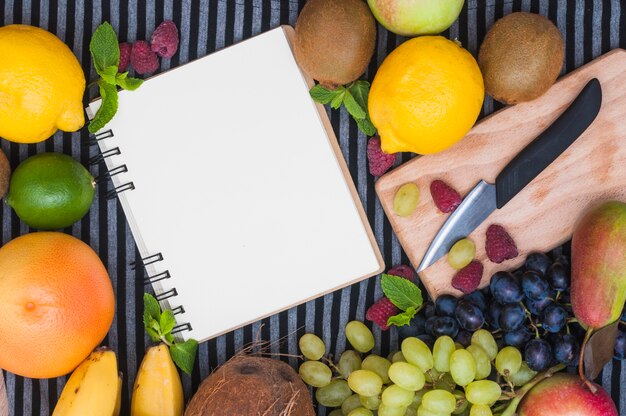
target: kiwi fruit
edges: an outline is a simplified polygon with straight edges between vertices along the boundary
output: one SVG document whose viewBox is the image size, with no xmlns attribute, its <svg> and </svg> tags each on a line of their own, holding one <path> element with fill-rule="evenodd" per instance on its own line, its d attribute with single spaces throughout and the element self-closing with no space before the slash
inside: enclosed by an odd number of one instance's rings
<svg viewBox="0 0 626 416">
<path fill-rule="evenodd" d="M 562 68 L 564 56 L 564 43 L 558 28 L 547 18 L 537 14 L 522 12 L 516 12 L 504 17 L 496 22 L 487 34 L 480 48 L 478 62 L 484 78 L 486 92 L 497 100 L 507 104 L 514 104 L 535 99 L 547 91 L 556 80 Z"/>
<path fill-rule="evenodd" d="M 6 194 L 8 190 L 10 181 L 11 174 L 11 170 L 9 162 L 4 152 L 0 149 L 0 198 L 3 198 Z"/>
<path fill-rule="evenodd" d="M 294 51 L 296 59 L 303 71 L 326 87 L 332 88 L 349 83 L 359 78 L 365 71 L 370 61 L 374 51 L 376 38 L 376 23 L 367 4 L 362 0 L 309 0 L 303 8 L 297 20 L 295 28 Z"/>
</svg>

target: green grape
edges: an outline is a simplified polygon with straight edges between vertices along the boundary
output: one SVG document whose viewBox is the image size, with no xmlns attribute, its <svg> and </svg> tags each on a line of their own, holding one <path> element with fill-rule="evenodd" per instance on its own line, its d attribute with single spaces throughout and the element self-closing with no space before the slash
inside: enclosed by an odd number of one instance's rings
<svg viewBox="0 0 626 416">
<path fill-rule="evenodd" d="M 416 392 L 415 395 L 414 399 L 412 403 L 409 407 L 413 407 L 417 412 L 417 409 L 421 404 L 423 396 L 429 391 L 424 389 L 423 389 L 421 390 Z"/>
<path fill-rule="evenodd" d="M 443 376 L 438 377 L 438 378 L 434 384 L 434 388 L 439 389 L 445 390 L 451 392 L 453 392 L 456 387 L 456 383 L 452 377 L 450 373 L 445 373 L 441 375 Z"/>
<path fill-rule="evenodd" d="M 419 201 L 420 197 L 419 187 L 413 183 L 406 183 L 399 188 L 396 192 L 393 203 L 393 209 L 396 214 L 402 217 L 406 217 L 413 213 Z"/>
<path fill-rule="evenodd" d="M 417 416 L 448 416 L 451 414 L 449 413 L 444 413 L 433 411 L 424 407 L 425 406 L 419 406 L 417 412 Z"/>
<path fill-rule="evenodd" d="M 426 372 L 424 372 L 425 380 L 428 383 L 432 383 L 439 379 L 442 374 L 443 373 L 438 372 L 433 366 L 433 368 Z"/>
<path fill-rule="evenodd" d="M 455 349 L 463 349 L 464 347 L 463 345 L 457 342 L 455 342 Z"/>
<path fill-rule="evenodd" d="M 360 402 L 360 398 L 358 394 L 353 394 L 353 395 L 349 397 L 342 403 L 341 408 L 343 415 L 347 415 L 353 410 L 357 408 L 362 407 Z"/>
<path fill-rule="evenodd" d="M 383 382 L 381 378 L 375 372 L 368 370 L 357 370 L 352 372 L 348 379 L 348 383 L 351 389 L 356 393 L 363 396 L 373 396 L 381 393 Z"/>
<path fill-rule="evenodd" d="M 421 370 L 417 367 L 411 364 L 404 362 L 396 362 L 391 365 L 388 372 L 390 380 L 397 385 L 407 390 L 416 391 L 422 389 L 425 383 L 425 377 Z"/>
<path fill-rule="evenodd" d="M 409 406 L 412 402 L 414 397 L 414 391 L 405 389 L 397 385 L 392 385 L 383 391 L 382 396 L 382 401 L 386 406 L 399 408 L 403 407 L 405 408 Z"/>
<path fill-rule="evenodd" d="M 457 405 L 455 409 L 452 413 L 452 415 L 462 415 L 467 414 L 468 410 L 469 402 L 465 399 L 465 395 L 462 391 L 458 390 L 454 390 L 453 393 L 457 399 Z"/>
<path fill-rule="evenodd" d="M 413 407 L 409 406 L 410 407 L 407 407 L 403 416 L 417 416 L 417 407 Z"/>
<path fill-rule="evenodd" d="M 500 398 L 502 391 L 499 384 L 490 380 L 478 380 L 480 381 L 475 381 L 466 386 L 465 390 L 465 394 L 468 401 L 473 404 L 486 405 L 490 405 L 496 402 Z"/>
<path fill-rule="evenodd" d="M 330 416 L 342 416 L 344 415 L 342 410 L 340 409 L 336 409 L 332 411 L 327 415 Z"/>
<path fill-rule="evenodd" d="M 484 349 L 478 345 L 473 344 L 467 347 L 467 349 L 473 356 L 476 362 L 476 375 L 475 380 L 481 380 L 487 378 L 491 373 L 492 366 L 488 356 Z"/>
<path fill-rule="evenodd" d="M 475 257 L 476 249 L 475 243 L 468 239 L 461 239 L 453 245 L 448 253 L 447 258 L 448 262 L 453 268 L 458 270 L 463 268 L 469 264 Z"/>
<path fill-rule="evenodd" d="M 476 373 L 476 362 L 471 353 L 464 349 L 454 351 L 451 357 L 450 364 L 450 373 L 454 381 L 461 386 L 466 386 L 475 379 Z"/>
<path fill-rule="evenodd" d="M 318 360 L 324 355 L 325 351 L 325 345 L 323 341 L 317 336 L 313 334 L 307 333 L 302 336 L 299 341 L 299 347 L 301 351 L 306 358 L 310 360 Z"/>
<path fill-rule="evenodd" d="M 373 412 L 370 410 L 363 407 L 358 407 L 350 412 L 348 415 L 349 416 L 373 416 Z"/>
<path fill-rule="evenodd" d="M 356 350 L 362 353 L 369 352 L 374 347 L 375 343 L 374 336 L 368 327 L 360 321 L 351 321 L 346 326 L 345 331 L 347 339 L 354 348 Z"/>
<path fill-rule="evenodd" d="M 433 412 L 444 414 L 451 414 L 455 410 L 456 406 L 456 399 L 454 395 L 448 391 L 436 389 L 428 392 L 423 396 L 422 400 L 421 407 L 425 408 Z M 418 412 L 419 415 L 419 409 Z"/>
<path fill-rule="evenodd" d="M 435 342 L 433 349 L 434 368 L 440 372 L 450 372 L 450 359 L 452 354 L 456 349 L 455 343 L 451 337 L 447 336 L 440 336 Z"/>
<path fill-rule="evenodd" d="M 346 381 L 341 379 L 331 381 L 327 386 L 316 389 L 315 396 L 318 402 L 324 406 L 329 407 L 340 407 L 344 400 L 351 396 L 352 392 Z"/>
<path fill-rule="evenodd" d="M 345 350 L 341 355 L 337 365 L 339 372 L 343 378 L 347 379 L 352 372 L 361 368 L 362 362 L 361 358 L 359 353 L 353 350 Z"/>
<path fill-rule="evenodd" d="M 500 351 L 496 356 L 495 365 L 498 372 L 502 375 L 509 376 L 514 374 L 518 372 L 521 366 L 522 360 L 522 356 L 520 352 L 517 348 L 511 346 L 507 346 Z"/>
<path fill-rule="evenodd" d="M 419 339 L 414 337 L 409 337 L 404 339 L 401 345 L 401 349 L 406 361 L 420 368 L 423 373 L 433 368 L 434 363 L 432 353 L 427 345 Z"/>
<path fill-rule="evenodd" d="M 486 405 L 473 405 L 470 410 L 469 416 L 492 416 L 492 413 L 490 407 Z"/>
<path fill-rule="evenodd" d="M 471 340 L 471 344 L 477 345 L 483 348 L 487 354 L 490 361 L 494 360 L 498 352 L 498 348 L 495 340 L 492 334 L 488 331 L 484 329 L 479 329 L 472 335 Z"/>
<path fill-rule="evenodd" d="M 327 365 L 319 361 L 306 361 L 299 367 L 299 374 L 305 383 L 311 386 L 320 388 L 329 384 L 332 377 L 332 371 Z"/>
<path fill-rule="evenodd" d="M 363 360 L 362 365 L 362 369 L 372 371 L 379 375 L 379 376 L 383 381 L 384 384 L 386 384 L 390 381 L 388 373 L 391 362 L 384 358 L 374 354 L 371 354 Z"/>
<path fill-rule="evenodd" d="M 392 407 L 384 404 L 382 401 L 378 409 L 378 416 L 404 416 L 406 411 L 406 407 Z"/>
<path fill-rule="evenodd" d="M 359 396 L 360 402 L 362 406 L 370 410 L 377 410 L 381 402 L 381 398 L 377 395 L 375 396 Z"/>
<path fill-rule="evenodd" d="M 522 386 L 529 382 L 533 378 L 536 376 L 537 372 L 530 369 L 525 361 L 523 361 L 519 371 L 509 377 L 509 380 L 516 386 Z"/>
<path fill-rule="evenodd" d="M 400 362 L 406 362 L 406 360 L 402 352 L 401 351 L 397 351 L 396 354 L 395 352 L 391 358 L 391 362 L 393 363 Z"/>
</svg>

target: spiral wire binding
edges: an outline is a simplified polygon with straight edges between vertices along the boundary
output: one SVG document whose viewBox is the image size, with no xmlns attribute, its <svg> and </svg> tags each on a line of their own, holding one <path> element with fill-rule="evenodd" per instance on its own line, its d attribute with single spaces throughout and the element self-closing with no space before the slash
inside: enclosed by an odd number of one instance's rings
<svg viewBox="0 0 626 416">
<path fill-rule="evenodd" d="M 165 260 L 161 252 L 145 257 L 131 263 L 131 269 L 134 270 L 140 265 L 147 266 Z M 104 173 L 96 178 L 96 183 L 101 183 L 110 179 L 114 176 L 128 172 L 128 166 L 124 164 L 108 170 Z M 105 161 L 106 158 L 113 156 L 120 155 L 121 151 L 119 147 L 115 147 L 100 153 L 89 160 L 89 165 L 97 165 Z M 107 200 L 115 198 L 120 193 L 126 191 L 135 189 L 135 184 L 131 181 L 118 186 L 113 189 L 108 191 L 104 196 Z M 114 137 L 114 132 L 110 129 L 93 135 L 88 142 L 89 146 L 97 145 L 100 141 Z M 171 278 L 170 270 L 166 270 L 152 276 L 147 276 L 143 281 L 144 285 L 151 284 Z M 179 295 L 175 287 L 164 292 L 156 294 L 156 299 L 161 302 Z M 175 326 L 171 333 L 178 333 L 192 330 L 192 325 L 186 321 Z M 181 305 L 172 309 L 173 315 L 181 315 L 186 312 L 183 306 Z"/>
</svg>

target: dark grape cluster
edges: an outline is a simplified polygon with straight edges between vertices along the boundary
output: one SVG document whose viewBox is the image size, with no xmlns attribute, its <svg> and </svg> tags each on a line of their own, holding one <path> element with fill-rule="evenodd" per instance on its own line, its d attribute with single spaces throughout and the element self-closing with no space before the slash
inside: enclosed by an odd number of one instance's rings
<svg viewBox="0 0 626 416">
<path fill-rule="evenodd" d="M 398 328 L 400 337 L 417 336 L 430 346 L 438 336 L 447 335 L 463 346 L 467 346 L 474 331 L 482 327 L 490 329 L 500 346 L 513 346 L 523 352 L 525 361 L 532 370 L 541 371 L 557 363 L 576 365 L 585 330 L 575 321 L 570 302 L 570 264 L 568 256 L 560 255 L 553 259 L 542 253 L 530 253 L 523 267 L 513 272 L 499 271 L 493 275 L 488 287 L 459 298 L 449 295 L 442 295 L 433 303 L 427 303 L 419 314 L 413 318 L 410 325 Z M 616 346 L 616 358 L 626 358 L 626 334 L 620 332 Z"/>
</svg>

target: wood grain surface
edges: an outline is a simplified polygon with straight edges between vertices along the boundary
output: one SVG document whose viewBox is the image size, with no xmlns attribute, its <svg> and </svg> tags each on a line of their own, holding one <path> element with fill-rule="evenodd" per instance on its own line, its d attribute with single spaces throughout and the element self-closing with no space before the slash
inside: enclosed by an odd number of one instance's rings
<svg viewBox="0 0 626 416">
<path fill-rule="evenodd" d="M 3 373 L 0 370 L 0 416 L 8 416 L 9 414 L 9 408 L 7 396 L 6 387 L 4 381 Z"/>
<path fill-rule="evenodd" d="M 438 211 L 430 195 L 429 186 L 434 179 L 443 179 L 465 196 L 481 178 L 493 183 L 497 175 L 511 159 L 559 116 L 591 78 L 598 78 L 602 86 L 603 102 L 598 117 L 576 142 L 503 208 L 494 212 L 469 236 L 477 245 L 476 257 L 485 265 L 481 286 L 486 285 L 494 272 L 516 268 L 522 264 L 526 255 L 533 251 L 547 251 L 570 239 L 575 223 L 583 211 L 603 201 L 616 199 L 626 201 L 626 50 L 616 49 L 563 77 L 545 94 L 536 100 L 503 109 L 477 124 L 464 139 L 451 148 L 439 153 L 415 158 L 380 178 L 376 184 L 376 191 L 394 230 L 413 265 L 417 267 L 431 241 L 448 216 Z M 494 264 L 487 259 L 484 248 L 486 228 L 491 224 L 500 224 L 507 229 L 517 244 L 520 255 L 501 264 Z M 432 297 L 445 293 L 461 294 L 451 287 L 451 279 L 455 272 L 444 257 L 420 273 L 421 280 Z M 406 219 L 393 214 L 393 198 L 398 187 L 407 182 L 416 182 L 421 192 L 420 202 L 415 212 Z"/>
</svg>

